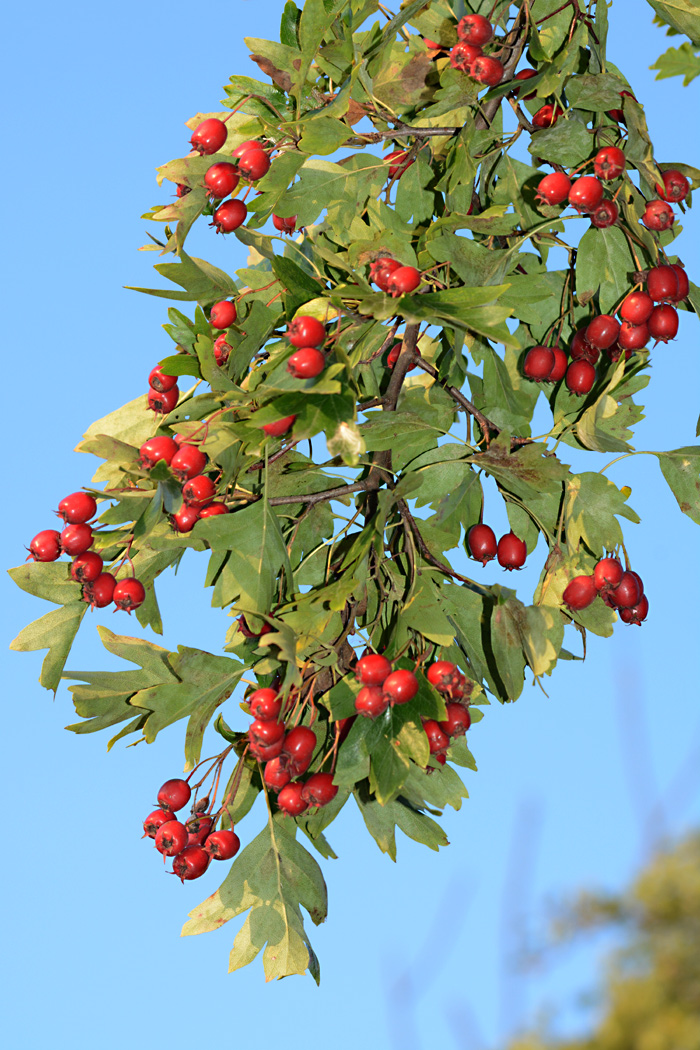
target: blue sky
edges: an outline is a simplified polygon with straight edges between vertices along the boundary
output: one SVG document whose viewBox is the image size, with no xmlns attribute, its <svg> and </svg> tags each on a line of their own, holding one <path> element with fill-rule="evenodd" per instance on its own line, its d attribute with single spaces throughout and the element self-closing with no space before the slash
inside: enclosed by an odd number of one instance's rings
<svg viewBox="0 0 700 1050">
<path fill-rule="evenodd" d="M 574 995 L 592 979 L 596 951 L 586 950 L 527 981 L 514 975 L 510 964 L 525 923 L 536 924 L 545 900 L 585 885 L 620 886 L 639 865 L 655 836 L 677 834 L 700 817 L 696 775 L 700 731 L 697 597 L 700 575 L 697 526 L 681 515 L 652 457 L 637 457 L 610 469 L 616 484 L 628 484 L 643 525 L 629 527 L 630 549 L 651 601 L 650 620 L 641 628 L 617 627 L 611 640 L 590 639 L 586 664 L 560 664 L 545 696 L 528 685 L 517 704 L 490 710 L 469 738 L 480 769 L 466 780 L 472 798 L 443 821 L 452 845 L 438 854 L 402 839 L 396 866 L 379 852 L 350 805 L 328 833 L 340 860 L 323 864 L 330 895 L 329 920 L 311 935 L 323 969 L 320 990 L 307 976 L 265 985 L 258 963 L 230 977 L 226 972 L 232 928 L 200 938 L 178 938 L 188 910 L 216 888 L 219 870 L 186 887 L 165 876 L 139 830 L 161 782 L 182 770 L 180 725 L 164 731 L 154 747 L 116 748 L 107 756 L 104 736 L 75 737 L 62 728 L 75 719 L 65 687 L 54 700 L 37 683 L 42 654 L 4 653 L 8 860 L 2 865 L 5 882 L 4 1028 L 10 1047 L 153 1048 L 213 1034 L 220 1046 L 258 1039 L 297 1050 L 314 1037 L 341 1050 L 361 1044 L 410 1050 L 432 1046 L 486 1048 L 549 1004 L 564 1031 L 580 1024 Z M 124 290 L 125 284 L 150 285 L 153 255 L 135 251 L 146 239 L 140 214 L 168 197 L 155 183 L 154 167 L 186 151 L 188 116 L 217 108 L 231 72 L 254 73 L 242 37 L 276 37 L 282 0 L 240 0 L 208 14 L 191 4 L 51 5 L 41 1 L 31 7 L 15 5 L 5 21 L 13 42 L 6 59 L 4 97 L 13 100 L 4 136 L 13 162 L 6 165 L 5 326 L 9 377 L 5 434 L 16 451 L 5 459 L 4 549 L 8 566 L 20 563 L 30 537 L 53 522 L 52 512 L 62 496 L 88 482 L 94 464 L 72 450 L 89 424 L 144 389 L 149 370 L 172 345 L 162 329 L 166 303 Z M 643 101 L 659 160 L 700 164 L 698 141 L 687 115 L 698 110 L 699 82 L 684 90 L 678 79 L 656 83 L 647 68 L 669 43 L 640 0 L 614 0 L 609 51 Z M 683 314 L 680 338 L 657 352 L 636 448 L 667 449 L 693 443 L 698 412 L 698 319 Z M 193 555 L 159 587 L 167 647 L 184 643 L 217 652 L 229 621 L 208 607 L 203 565 Z M 68 663 L 73 669 L 117 667 L 97 641 L 94 622 L 124 633 L 140 633 L 137 624 L 103 611 L 84 627 Z M 2 613 L 7 641 L 45 609 L 4 580 Z M 197 252 L 232 270 L 246 263 L 243 247 L 204 228 L 194 236 Z M 696 281 L 700 270 L 697 219 L 688 213 L 678 250 Z M 244 842 L 256 833 L 256 811 L 240 827 Z"/>
</svg>

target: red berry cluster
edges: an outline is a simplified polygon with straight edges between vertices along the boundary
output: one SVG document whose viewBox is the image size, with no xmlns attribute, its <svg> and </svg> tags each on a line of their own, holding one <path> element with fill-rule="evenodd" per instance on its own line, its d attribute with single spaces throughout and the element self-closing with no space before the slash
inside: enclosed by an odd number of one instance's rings
<svg viewBox="0 0 700 1050">
<path fill-rule="evenodd" d="M 209 475 L 203 473 L 207 463 L 207 456 L 195 445 L 178 436 L 159 435 L 147 440 L 139 449 L 139 463 L 143 469 L 150 470 L 160 461 L 165 463 L 178 481 L 182 482 L 183 506 L 171 518 L 171 524 L 180 533 L 189 533 L 200 518 L 206 518 L 227 513 L 228 509 L 224 502 L 216 501 L 217 490 L 215 483 Z"/>
<path fill-rule="evenodd" d="M 424 721 L 423 728 L 428 738 L 431 755 L 443 766 L 446 761 L 446 753 L 453 738 L 465 735 L 471 724 L 471 719 L 468 706 L 471 689 L 466 680 L 455 664 L 449 661 L 437 661 L 427 668 L 426 675 L 428 680 L 446 699 L 447 719 L 439 721 L 428 719 Z"/>
<path fill-rule="evenodd" d="M 158 365 L 153 368 L 149 374 L 148 407 L 158 415 L 168 415 L 175 407 L 179 398 L 179 389 L 177 385 L 177 377 L 165 374 Z"/>
<path fill-rule="evenodd" d="M 315 378 L 323 371 L 326 361 L 325 353 L 319 348 L 326 340 L 326 330 L 323 324 L 315 318 L 307 315 L 301 315 L 294 319 L 288 328 L 288 337 L 290 342 L 296 349 L 287 361 L 287 370 L 294 378 Z"/>
<path fill-rule="evenodd" d="M 383 655 L 369 653 L 360 658 L 355 667 L 355 674 L 363 686 L 355 699 L 355 708 L 358 713 L 368 718 L 376 718 L 385 712 L 390 705 L 407 703 L 417 694 L 419 686 L 418 679 L 412 671 L 405 669 L 392 670 L 391 662 Z"/>
<path fill-rule="evenodd" d="M 640 625 L 647 617 L 649 606 L 648 600 L 644 592 L 643 582 L 639 574 L 628 569 L 624 570 L 619 560 L 613 557 L 604 557 L 596 564 L 593 574 L 576 576 L 569 583 L 563 593 L 562 600 L 571 610 L 579 611 L 589 607 L 598 595 L 609 607 L 618 609 L 621 618 L 625 623 Z"/>
<path fill-rule="evenodd" d="M 172 779 L 165 782 L 159 790 L 157 798 L 158 806 L 143 822 L 144 836 L 155 839 L 155 848 L 165 857 L 173 857 L 172 873 L 177 875 L 182 881 L 195 879 L 203 875 L 212 859 L 227 860 L 235 856 L 240 847 L 240 841 L 235 831 L 227 829 L 212 831 L 216 821 L 214 817 L 201 811 L 200 805 L 193 807 L 192 816 L 185 823 L 175 818 L 175 813 L 189 803 L 192 789 L 187 781 L 180 779 Z"/>
<path fill-rule="evenodd" d="M 412 266 L 406 266 L 389 257 L 384 256 L 379 258 L 370 264 L 370 278 L 382 291 L 387 292 L 394 298 L 404 294 L 409 294 L 417 289 L 421 282 L 422 276 L 419 270 Z"/>
<path fill-rule="evenodd" d="M 467 536 L 467 544 L 470 555 L 484 565 L 495 557 L 503 568 L 509 570 L 520 569 L 525 563 L 527 555 L 526 544 L 511 531 L 503 536 L 497 541 L 494 533 L 490 526 L 480 523 L 470 527 Z"/>
<path fill-rule="evenodd" d="M 82 598 L 92 607 L 104 608 L 113 602 L 116 608 L 130 612 L 141 605 L 145 599 L 145 589 L 142 583 L 133 576 L 117 582 L 115 576 L 103 571 L 104 563 L 102 558 L 97 552 L 90 550 L 94 541 L 93 529 L 88 523 L 96 514 L 97 504 L 93 496 L 82 491 L 77 491 L 60 500 L 56 514 L 64 520 L 65 526 L 61 532 L 52 529 L 42 530 L 30 541 L 28 558 L 40 562 L 55 562 L 64 552 L 73 558 L 70 568 L 71 579 L 82 584 Z"/>
<path fill-rule="evenodd" d="M 478 14 L 468 14 L 461 19 L 457 27 L 459 42 L 450 50 L 450 63 L 454 68 L 467 73 L 476 81 L 490 87 L 496 86 L 502 81 L 504 72 L 502 64 L 497 58 L 483 54 L 483 47 L 493 39 L 494 33 L 492 24 L 483 16 Z"/>
</svg>

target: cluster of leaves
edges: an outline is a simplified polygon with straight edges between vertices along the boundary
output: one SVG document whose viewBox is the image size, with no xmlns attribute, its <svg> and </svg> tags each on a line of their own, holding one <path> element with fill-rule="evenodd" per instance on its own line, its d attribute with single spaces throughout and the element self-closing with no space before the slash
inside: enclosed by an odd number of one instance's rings
<svg viewBox="0 0 700 1050">
<path fill-rule="evenodd" d="M 685 87 L 700 74 L 700 3 L 696 0 L 648 0 L 656 13 L 654 21 L 662 26 L 666 26 L 666 35 L 672 37 L 684 34 L 690 38 L 678 46 L 668 48 L 651 68 L 658 71 L 656 79 L 663 79 L 673 76 L 682 76 Z"/>
<path fill-rule="evenodd" d="M 642 408 L 633 400 L 649 381 L 649 353 L 604 365 L 592 394 L 581 400 L 560 384 L 550 393 L 551 430 L 534 439 L 531 423 L 542 388 L 521 374 L 524 351 L 551 336 L 565 344 L 592 315 L 612 310 L 635 282 L 633 274 L 663 258 L 679 228 L 654 236 L 638 222 L 660 176 L 640 104 L 625 96 L 627 176 L 620 197 L 622 225 L 586 231 L 574 248 L 559 210 L 535 206 L 540 165 L 577 167 L 623 135 L 608 112 L 630 86 L 606 57 L 607 4 L 597 4 L 594 20 L 573 1 L 545 0 L 495 5 L 505 68 L 505 84 L 487 92 L 424 44 L 427 37 L 447 49 L 457 41 L 456 20 L 446 0 L 413 0 L 382 25 L 376 0 L 308 0 L 303 9 L 285 4 L 280 41 L 246 41 L 267 82 L 235 74 L 221 113 L 196 114 L 191 129 L 211 115 L 226 120 L 229 135 L 222 154 L 173 159 L 158 176 L 190 189 L 175 202 L 147 213 L 166 229 L 148 248 L 177 257 L 154 268 L 177 288 L 138 290 L 194 306 L 194 315 L 170 307 L 166 329 L 176 345 L 161 370 L 194 381 L 170 415 L 155 422 L 143 394 L 91 426 L 79 448 L 103 459 L 91 489 L 103 507 L 95 546 L 107 562 L 128 552 L 148 595 L 136 614 L 141 624 L 162 632 L 154 581 L 189 549 L 207 551 L 212 603 L 232 617 L 222 656 L 180 646 L 177 653 L 99 628 L 106 649 L 139 669 L 64 674 L 65 661 L 86 607 L 64 564 L 31 564 L 11 571 L 19 586 L 60 606 L 19 634 L 14 649 L 49 649 L 40 681 L 55 691 L 62 676 L 72 678 L 79 733 L 120 726 L 109 744 L 134 733 L 152 743 L 162 728 L 186 718 L 185 768 L 199 763 L 204 732 L 244 675 L 298 697 L 298 717 L 318 733 L 313 769 L 332 769 L 339 792 L 333 803 L 311 816 L 283 819 L 268 796 L 269 826 L 240 853 L 221 889 L 194 912 L 185 933 L 213 929 L 246 910 L 251 913 L 235 941 L 230 968 L 248 963 L 262 950 L 267 978 L 319 969 L 302 923 L 301 906 L 319 923 L 326 911 L 324 880 L 314 858 L 294 839 L 297 825 L 324 856 L 335 856 L 322 833 L 352 794 L 379 848 L 395 857 L 395 828 L 435 849 L 447 842 L 434 818 L 448 804 L 458 809 L 467 793 L 453 766 L 431 763 L 422 719 L 445 717 L 444 702 L 419 670 L 437 656 L 456 662 L 470 681 L 473 723 L 491 696 L 505 703 L 519 698 L 528 670 L 539 680 L 572 654 L 563 646 L 566 627 L 610 636 L 616 613 L 601 602 L 578 613 L 562 607 L 561 594 L 572 576 L 590 572 L 599 556 L 624 546 L 620 518 L 638 522 L 624 491 L 599 472 L 574 472 L 556 454 L 560 446 L 627 455 Z M 249 248 L 248 264 L 233 276 L 184 251 L 189 230 L 212 211 L 202 181 L 208 168 L 254 137 L 275 153 L 236 237 Z M 530 603 L 502 585 L 484 586 L 452 569 L 448 557 L 483 514 L 483 479 L 492 479 L 505 503 L 511 527 L 532 552 L 541 540 L 548 550 Z M 169 522 L 181 503 L 181 488 L 163 462 L 148 472 L 139 465 L 138 448 L 156 430 L 199 443 L 229 511 L 179 536 Z M 416 699 L 375 721 L 358 718 L 344 736 L 360 685 L 349 672 L 365 646 L 418 673 L 421 687 Z M 285 326 L 299 313 L 328 322 L 328 364 L 318 379 L 301 381 L 288 375 Z M 654 453 L 683 511 L 700 523 L 699 446 Z M 263 788 L 259 766 L 245 753 L 246 732 L 228 727 L 219 713 L 213 726 L 240 757 L 227 820 L 241 821 Z M 425 280 L 419 293 L 391 298 L 370 285 L 368 263 L 386 254 L 419 269 Z M 518 129 L 504 133 L 502 108 L 524 51 L 537 69 L 528 86 L 538 97 L 517 107 Z M 239 321 L 228 330 L 229 362 L 216 365 L 209 308 L 234 297 Z M 550 128 L 535 131 L 525 116 L 549 98 L 563 106 L 566 117 Z M 407 150 L 414 164 L 392 180 L 379 146 L 389 143 Z M 295 216 L 302 233 L 285 243 L 271 230 L 270 215 Z M 261 425 L 295 415 L 288 440 L 266 438 Z M 449 762 L 474 769 L 464 738 L 450 748 Z M 512 149 L 526 131 L 532 164 L 515 158 Z M 384 355 L 398 337 L 403 349 L 391 372 Z M 564 269 L 547 268 L 555 247 L 568 253 Z M 700 172 L 673 161 L 692 183 L 700 186 Z M 477 0 L 464 10 L 491 15 L 491 4 Z M 700 292 L 691 284 L 690 307 L 700 311 Z M 455 426 L 462 412 L 468 420 L 466 441 Z"/>
</svg>

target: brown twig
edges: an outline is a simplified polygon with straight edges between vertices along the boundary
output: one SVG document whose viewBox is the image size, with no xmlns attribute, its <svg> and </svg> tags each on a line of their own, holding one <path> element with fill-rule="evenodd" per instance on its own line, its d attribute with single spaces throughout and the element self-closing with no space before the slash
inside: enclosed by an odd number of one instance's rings
<svg viewBox="0 0 700 1050">
<path fill-rule="evenodd" d="M 404 500 L 397 500 L 397 507 L 405 524 L 410 530 L 415 540 L 422 558 L 445 574 L 461 582 L 477 588 L 482 593 L 486 593 L 484 588 L 471 579 L 460 574 L 439 560 L 429 549 L 423 537 L 413 516 Z"/>
</svg>

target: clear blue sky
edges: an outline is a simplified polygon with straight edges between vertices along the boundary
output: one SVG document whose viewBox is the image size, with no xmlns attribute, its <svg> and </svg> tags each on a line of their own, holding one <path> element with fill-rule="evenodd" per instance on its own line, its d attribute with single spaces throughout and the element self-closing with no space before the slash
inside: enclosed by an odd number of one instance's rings
<svg viewBox="0 0 700 1050">
<path fill-rule="evenodd" d="M 320 990 L 306 977 L 265 985 L 260 964 L 229 977 L 226 972 L 232 927 L 202 938 L 178 938 L 186 912 L 216 887 L 220 869 L 187 888 L 166 876 L 139 830 L 161 782 L 182 770 L 180 725 L 161 733 L 155 746 L 105 750 L 105 736 L 76 737 L 62 729 L 75 718 L 65 687 L 54 700 L 36 684 L 42 655 L 3 652 L 6 818 L 3 1021 L 8 1046 L 22 1050 L 68 1046 L 77 1050 L 166 1047 L 212 1038 L 225 1047 L 259 1041 L 296 1050 L 314 1040 L 337 1049 L 493 1046 L 544 1003 L 559 1006 L 563 1029 L 579 1024 L 573 996 L 592 977 L 595 954 L 587 951 L 526 983 L 508 968 L 524 919 L 539 915 L 545 898 L 585 885 L 620 886 L 643 858 L 651 833 L 677 833 L 700 817 L 697 776 L 689 775 L 689 755 L 698 756 L 698 528 L 680 513 L 651 456 L 614 466 L 611 477 L 634 490 L 630 501 L 644 521 L 629 530 L 631 552 L 651 600 L 650 620 L 640 629 L 619 625 L 612 640 L 590 639 L 586 664 L 562 664 L 548 685 L 549 698 L 528 685 L 516 705 L 492 709 L 469 737 L 480 771 L 467 777 L 471 800 L 444 820 L 452 846 L 436 854 L 402 839 L 397 866 L 380 854 L 351 805 L 329 831 L 340 860 L 323 864 L 330 895 L 330 919 L 311 935 L 323 968 Z M 154 255 L 135 251 L 146 239 L 140 214 L 168 198 L 155 184 L 154 167 L 186 151 L 188 116 L 217 108 L 231 72 L 254 72 L 242 38 L 277 36 L 282 0 L 239 0 L 211 9 L 185 2 L 55 5 L 40 2 L 13 6 L 8 15 L 4 97 L 12 102 L 5 128 L 5 249 L 6 433 L 4 543 L 7 565 L 19 564 L 34 532 L 51 526 L 58 499 L 89 481 L 95 462 L 71 451 L 90 422 L 136 396 L 171 343 L 161 329 L 167 304 L 123 290 L 124 284 L 149 285 Z M 623 69 L 644 104 L 659 160 L 700 164 L 698 139 L 688 114 L 698 111 L 699 82 L 684 90 L 678 79 L 656 83 L 647 68 L 668 44 L 642 0 L 614 0 L 609 57 Z M 637 448 L 664 449 L 693 443 L 699 406 L 698 320 L 685 314 L 679 339 L 656 354 Z M 158 592 L 166 617 L 164 640 L 218 651 L 228 623 L 201 588 L 203 565 L 190 555 L 177 578 L 165 577 Z M 84 627 L 68 664 L 74 669 L 116 667 L 96 640 L 95 622 L 124 633 L 141 633 L 136 623 L 103 611 Z M 2 614 L 6 641 L 46 607 L 3 580 Z M 204 228 L 194 236 L 195 251 L 232 270 L 246 263 L 243 247 Z M 698 220 L 689 214 L 677 248 L 697 283 L 700 267 Z M 244 841 L 255 835 L 256 812 L 239 828 Z"/>
</svg>

